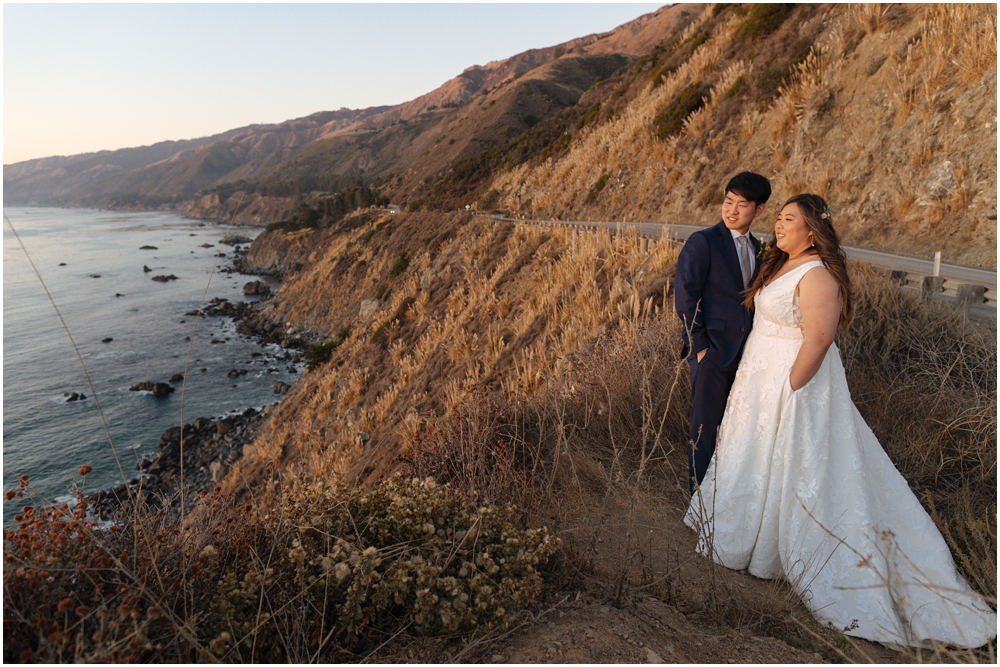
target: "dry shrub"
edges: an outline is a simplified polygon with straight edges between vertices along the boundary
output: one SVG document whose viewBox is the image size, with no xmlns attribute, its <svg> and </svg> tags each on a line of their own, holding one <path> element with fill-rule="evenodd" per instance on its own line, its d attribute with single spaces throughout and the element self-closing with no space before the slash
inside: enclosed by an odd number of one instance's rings
<svg viewBox="0 0 1000 667">
<path fill-rule="evenodd" d="M 402 465 L 408 473 L 421 478 L 430 477 L 461 491 L 498 505 L 516 507 L 523 513 L 535 506 L 532 484 L 535 473 L 551 459 L 550 448 L 542 446 L 531 448 L 517 435 L 515 406 L 504 399 L 500 391 L 492 386 L 467 386 L 455 385 L 455 411 L 447 418 L 429 422 L 417 433 L 410 445 L 408 455 L 397 459 L 396 466 Z"/>
<path fill-rule="evenodd" d="M 509 515 L 432 482 L 395 478 L 370 491 L 291 478 L 266 490 L 261 502 L 237 502 L 216 492 L 207 497 L 197 518 L 184 527 L 158 513 L 125 513 L 121 522 L 104 530 L 85 518 L 85 508 L 24 509 L 18 529 L 4 532 L 4 661 L 77 662 L 181 661 L 286 662 L 343 662 L 369 656 L 401 635 L 468 637 L 508 627 L 541 591 L 540 568 L 557 546 L 544 529 L 527 531 L 516 528 Z"/>
<path fill-rule="evenodd" d="M 534 393 L 496 389 L 473 390 L 451 418 L 432 424 L 414 441 L 411 455 L 405 460 L 417 475 L 430 475 L 498 504 L 509 503 L 519 508 L 528 525 L 547 525 L 562 536 L 566 553 L 581 556 L 569 560 L 570 569 L 579 574 L 603 568 L 605 575 L 617 578 L 618 597 L 628 581 L 645 579 L 639 551 L 634 548 L 614 562 L 624 567 L 606 568 L 587 557 L 590 544 L 606 533 L 609 515 L 626 516 L 640 504 L 645 494 L 662 486 L 686 488 L 686 466 L 683 453 L 687 437 L 688 389 L 685 361 L 679 359 L 679 323 L 675 316 L 655 317 L 639 311 L 581 353 L 574 354 L 558 376 L 550 376 Z M 633 528 L 622 536 L 635 547 L 643 542 Z"/>
</svg>

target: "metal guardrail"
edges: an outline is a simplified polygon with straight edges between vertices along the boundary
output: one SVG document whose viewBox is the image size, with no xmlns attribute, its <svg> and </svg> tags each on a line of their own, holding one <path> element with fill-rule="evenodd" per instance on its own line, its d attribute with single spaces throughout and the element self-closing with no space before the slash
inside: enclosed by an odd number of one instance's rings
<svg viewBox="0 0 1000 667">
<path fill-rule="evenodd" d="M 997 321 L 997 273 L 955 265 L 939 264 L 940 270 L 938 277 L 933 275 L 934 262 L 845 246 L 844 250 L 850 260 L 866 261 L 891 272 L 895 280 L 905 289 L 959 306 L 976 319 Z M 669 223 L 536 220 L 513 218 L 501 213 L 488 214 L 473 212 L 477 216 L 498 220 L 541 226 L 561 226 L 586 231 L 606 230 L 615 233 L 634 228 L 636 235 L 655 241 L 663 239 L 674 242 L 683 242 L 688 236 L 705 227 Z"/>
</svg>

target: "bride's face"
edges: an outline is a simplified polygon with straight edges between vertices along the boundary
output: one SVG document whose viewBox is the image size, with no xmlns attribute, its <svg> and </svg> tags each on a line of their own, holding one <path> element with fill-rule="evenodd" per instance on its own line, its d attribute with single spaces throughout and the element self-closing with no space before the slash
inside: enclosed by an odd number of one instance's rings
<svg viewBox="0 0 1000 667">
<path fill-rule="evenodd" d="M 813 235 L 806 222 L 805 218 L 797 204 L 792 203 L 785 206 L 781 211 L 775 224 L 775 244 L 783 251 L 793 257 L 804 251 L 813 244 Z"/>
</svg>

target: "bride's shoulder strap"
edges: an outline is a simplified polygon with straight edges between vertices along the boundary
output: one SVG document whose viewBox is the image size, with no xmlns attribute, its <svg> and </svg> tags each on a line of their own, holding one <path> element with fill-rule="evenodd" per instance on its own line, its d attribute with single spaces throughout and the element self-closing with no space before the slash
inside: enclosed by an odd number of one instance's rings
<svg viewBox="0 0 1000 667">
<path fill-rule="evenodd" d="M 802 272 L 804 273 L 811 269 L 816 267 L 821 266 L 825 267 L 826 265 L 822 260 L 816 259 L 818 260 L 812 260 L 803 264 L 799 269 L 806 269 Z"/>
<path fill-rule="evenodd" d="M 798 288 L 798 284 L 811 269 L 821 267 L 827 268 L 824 262 L 820 260 L 812 260 L 803 264 L 793 269 L 798 273 L 795 279 L 796 287 L 796 292 Z"/>
</svg>

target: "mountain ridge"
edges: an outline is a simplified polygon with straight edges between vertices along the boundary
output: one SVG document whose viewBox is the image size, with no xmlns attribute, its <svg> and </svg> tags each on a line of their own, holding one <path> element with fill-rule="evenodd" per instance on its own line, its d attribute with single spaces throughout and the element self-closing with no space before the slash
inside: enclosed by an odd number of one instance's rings
<svg viewBox="0 0 1000 667">
<path fill-rule="evenodd" d="M 668 30 L 687 6 L 673 5 L 639 17 L 608 32 L 583 36 L 554 46 L 528 50 L 485 66 L 473 65 L 434 90 L 398 105 L 320 112 L 274 124 L 252 124 L 201 138 L 160 142 L 146 146 L 68 156 L 53 156 L 4 165 L 4 187 L 8 204 L 25 205 L 89 206 L 187 209 L 199 191 L 225 183 L 255 178 L 262 171 L 289 158 L 298 149 L 315 142 L 338 137 L 347 139 L 372 133 L 425 114 L 460 106 L 477 94 L 485 93 L 567 53 L 585 55 L 588 47 L 596 44 L 595 53 L 608 53 L 609 37 L 619 50 L 629 51 L 630 36 L 641 34 L 653 25 Z"/>
</svg>

